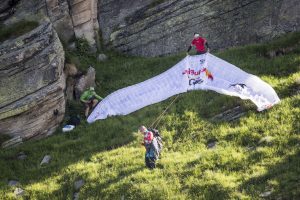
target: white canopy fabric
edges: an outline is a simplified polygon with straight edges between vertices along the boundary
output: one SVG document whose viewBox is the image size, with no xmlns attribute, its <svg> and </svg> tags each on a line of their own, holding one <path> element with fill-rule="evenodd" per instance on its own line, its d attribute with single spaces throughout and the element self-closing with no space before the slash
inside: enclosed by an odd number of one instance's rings
<svg viewBox="0 0 300 200">
<path fill-rule="evenodd" d="M 165 72 L 145 81 L 116 91 L 104 98 L 95 108 L 87 120 L 89 124 L 97 120 L 104 119 L 109 116 L 122 115 L 126 115 L 147 106 L 164 100 L 174 95 L 193 90 L 212 90 L 222 94 L 237 96 L 243 99 L 250 99 L 257 107 L 259 111 L 269 108 L 281 101 L 272 87 L 258 77 L 245 72 L 233 65 L 209 53 L 200 55 L 190 56 L 186 57 L 174 66 Z"/>
</svg>

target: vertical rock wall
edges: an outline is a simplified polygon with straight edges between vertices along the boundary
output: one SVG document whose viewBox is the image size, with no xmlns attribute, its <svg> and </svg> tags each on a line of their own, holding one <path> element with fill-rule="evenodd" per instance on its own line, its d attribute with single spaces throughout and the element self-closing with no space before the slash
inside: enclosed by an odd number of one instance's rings
<svg viewBox="0 0 300 200">
<path fill-rule="evenodd" d="M 159 1 L 155 0 L 129 0 L 125 1 L 119 0 L 101 0 L 99 3 L 99 22 L 105 44 L 122 52 L 135 55 L 148 56 L 156 56 L 175 53 L 186 50 L 191 41 L 194 32 L 198 32 L 203 36 L 207 38 L 210 44 L 213 49 L 218 49 L 258 42 L 265 41 L 288 32 L 300 30 L 300 4 L 299 0 L 204 0 L 163 0 Z"/>
<path fill-rule="evenodd" d="M 69 0 L 70 5 L 71 15 L 73 21 L 74 29 L 75 34 L 77 38 L 83 38 L 87 39 L 87 40 L 91 46 L 95 46 L 96 44 L 95 37 L 96 39 L 96 34 L 99 28 L 97 17 L 97 0 Z"/>
<path fill-rule="evenodd" d="M 97 18 L 97 0 L 42 0 L 38 1 L 34 0 L 5 0 L 4 4 L 0 6 L 0 24 L 3 19 L 5 24 L 11 24 L 17 21 L 24 20 L 33 20 L 43 22 L 49 18 L 54 27 L 63 43 L 67 43 L 75 37 L 78 38 L 82 38 L 86 39 L 89 43 L 91 47 L 96 47 L 96 42 L 99 25 Z M 12 7 L 10 6 L 12 1 L 16 2 Z"/>
<path fill-rule="evenodd" d="M 50 22 L 46 22 L 30 32 L 13 40 L 8 40 L 0 45 L 0 134 L 7 134 L 11 136 L 20 136 L 26 139 L 34 137 L 40 137 L 52 134 L 63 119 L 65 111 L 65 101 L 64 92 L 66 79 L 63 73 L 64 63 L 64 51 L 57 35 Z"/>
</svg>

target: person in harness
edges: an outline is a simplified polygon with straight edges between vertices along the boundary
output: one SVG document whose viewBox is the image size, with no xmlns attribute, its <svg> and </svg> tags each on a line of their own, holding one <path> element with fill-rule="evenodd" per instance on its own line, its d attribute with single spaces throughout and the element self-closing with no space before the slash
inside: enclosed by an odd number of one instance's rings
<svg viewBox="0 0 300 200">
<path fill-rule="evenodd" d="M 162 140 L 160 136 L 158 131 L 155 129 L 150 129 L 148 130 L 145 126 L 141 126 L 139 129 L 139 131 L 143 134 L 144 138 L 142 145 L 144 145 L 146 149 L 145 158 L 145 162 L 146 166 L 150 169 L 154 169 L 156 166 L 156 162 L 158 159 L 162 150 Z"/>
<path fill-rule="evenodd" d="M 96 94 L 94 87 L 90 87 L 88 90 L 84 91 L 85 92 L 81 95 L 80 100 L 85 106 L 85 117 L 88 117 L 89 113 L 90 109 L 91 110 L 97 105 L 98 101 L 103 99 L 103 98 Z"/>
<path fill-rule="evenodd" d="M 195 46 L 196 50 L 196 55 L 199 55 L 204 54 L 208 52 L 209 52 L 209 47 L 208 43 L 205 38 L 199 37 L 201 36 L 197 33 L 194 34 L 194 38 L 191 43 L 191 44 L 188 49 L 187 51 L 187 55 L 189 55 L 189 51 L 191 50 L 192 46 Z"/>
</svg>

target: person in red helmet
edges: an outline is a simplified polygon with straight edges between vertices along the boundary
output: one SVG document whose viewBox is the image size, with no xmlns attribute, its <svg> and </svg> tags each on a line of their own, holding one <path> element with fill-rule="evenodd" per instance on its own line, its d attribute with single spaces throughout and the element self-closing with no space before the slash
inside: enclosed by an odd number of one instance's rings
<svg viewBox="0 0 300 200">
<path fill-rule="evenodd" d="M 190 55 L 188 54 L 192 47 L 193 46 L 194 46 L 196 50 L 196 54 L 199 55 L 209 52 L 209 47 L 208 43 L 205 38 L 199 37 L 201 36 L 197 33 L 194 34 L 194 39 L 192 41 L 190 46 L 189 47 L 187 51 L 187 55 Z"/>
</svg>

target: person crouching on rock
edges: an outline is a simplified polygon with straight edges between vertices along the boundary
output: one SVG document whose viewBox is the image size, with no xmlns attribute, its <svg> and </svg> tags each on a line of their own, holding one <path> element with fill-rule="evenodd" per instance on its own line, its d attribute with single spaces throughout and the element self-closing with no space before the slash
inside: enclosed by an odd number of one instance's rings
<svg viewBox="0 0 300 200">
<path fill-rule="evenodd" d="M 104 99 L 95 93 L 94 87 L 90 87 L 88 90 L 84 91 L 85 92 L 81 95 L 80 100 L 85 106 L 85 117 L 88 117 L 90 110 L 91 110 L 97 105 L 98 101 Z"/>
<path fill-rule="evenodd" d="M 201 36 L 197 33 L 194 34 L 194 38 L 191 43 L 191 44 L 188 49 L 187 51 L 187 55 L 189 55 L 189 51 L 191 50 L 192 46 L 195 46 L 196 51 L 196 55 L 199 55 L 204 54 L 208 52 L 209 52 L 209 47 L 208 43 L 205 38 L 199 37 Z"/>
</svg>

